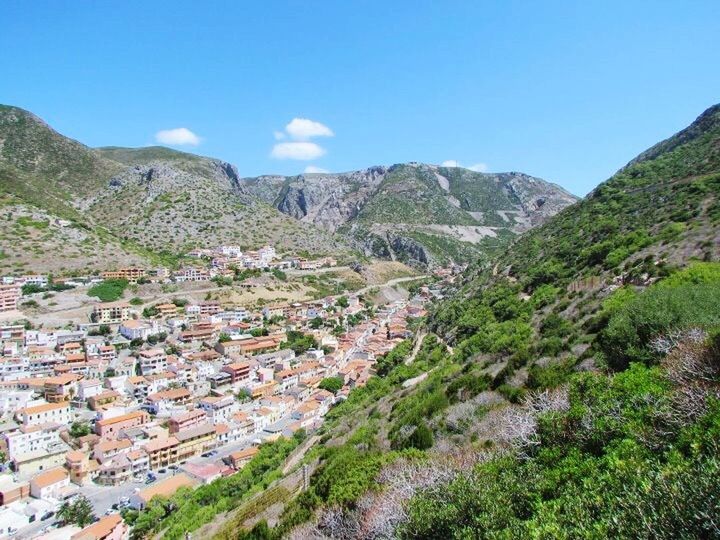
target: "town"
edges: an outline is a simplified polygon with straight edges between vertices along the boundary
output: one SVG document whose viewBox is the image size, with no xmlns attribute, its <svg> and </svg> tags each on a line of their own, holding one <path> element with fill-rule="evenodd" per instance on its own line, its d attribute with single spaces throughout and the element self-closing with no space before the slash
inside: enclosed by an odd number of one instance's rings
<svg viewBox="0 0 720 540">
<path fill-rule="evenodd" d="M 52 279 L 45 276 L 4 277 L 0 290 L 0 311 L 7 321 L 0 326 L 0 404 L 3 471 L 0 475 L 0 532 L 22 538 L 123 538 L 128 530 L 119 513 L 125 508 L 140 510 L 155 496 L 170 496 L 181 487 L 202 485 L 239 471 L 257 452 L 260 445 L 298 432 L 311 433 L 319 428 L 327 411 L 373 375 L 375 362 L 412 334 L 411 322 L 425 316 L 425 302 L 440 294 L 438 286 L 423 282 L 407 298 L 375 305 L 362 295 L 348 291 L 302 302 L 267 304 L 250 308 L 210 300 L 197 302 L 160 296 L 142 308 L 124 300 L 94 303 L 84 322 L 53 329 L 8 320 L 17 315 L 23 294 L 40 294 L 53 286 L 80 287 L 120 280 L 132 283 L 154 280 L 165 283 L 229 278 L 240 269 L 313 271 L 338 264 L 334 259 L 309 260 L 302 258 L 278 259 L 272 246 L 246 253 L 231 245 L 212 250 L 196 250 L 187 255 L 206 263 L 171 272 L 165 269 L 123 268 L 91 278 Z M 79 501 L 88 503 L 99 520 L 83 528 L 56 518 Z M 439 270 L 433 280 L 452 279 L 452 271 Z"/>
</svg>

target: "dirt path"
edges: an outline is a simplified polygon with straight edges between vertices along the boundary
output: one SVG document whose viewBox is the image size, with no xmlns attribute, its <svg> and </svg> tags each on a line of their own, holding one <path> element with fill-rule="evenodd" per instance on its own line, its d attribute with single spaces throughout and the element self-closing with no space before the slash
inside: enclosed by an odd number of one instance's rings
<svg viewBox="0 0 720 540">
<path fill-rule="evenodd" d="M 422 332 L 417 335 L 415 339 L 414 346 L 411 353 L 405 362 L 405 365 L 410 365 L 415 359 L 423 342 L 425 337 L 427 336 L 427 332 Z"/>
<path fill-rule="evenodd" d="M 361 295 L 375 288 L 381 289 L 379 288 L 391 287 L 398 284 L 411 281 L 427 278 L 427 275 L 422 275 L 418 276 L 410 276 L 392 279 L 388 281 L 383 284 L 377 285 L 369 285 L 358 290 L 355 294 Z"/>
</svg>

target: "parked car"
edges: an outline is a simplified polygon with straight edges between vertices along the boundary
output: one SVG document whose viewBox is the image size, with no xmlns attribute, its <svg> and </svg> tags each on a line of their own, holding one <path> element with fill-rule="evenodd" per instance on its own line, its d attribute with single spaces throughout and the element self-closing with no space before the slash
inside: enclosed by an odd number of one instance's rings
<svg viewBox="0 0 720 540">
<path fill-rule="evenodd" d="M 167 470 L 163 468 L 158 471 L 158 474 L 163 474 L 167 472 Z"/>
</svg>

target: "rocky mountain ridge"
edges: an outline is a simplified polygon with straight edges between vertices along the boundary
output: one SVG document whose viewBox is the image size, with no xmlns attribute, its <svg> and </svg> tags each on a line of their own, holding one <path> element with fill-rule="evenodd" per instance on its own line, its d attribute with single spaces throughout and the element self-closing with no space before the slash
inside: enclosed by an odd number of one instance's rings
<svg viewBox="0 0 720 540">
<path fill-rule="evenodd" d="M 267 176 L 243 179 L 242 183 L 253 193 L 282 212 L 298 219 L 344 235 L 356 247 L 368 255 L 402 260 L 411 264 L 430 265 L 452 262 L 464 262 L 491 248 L 504 245 L 512 237 L 539 224 L 578 199 L 555 184 L 518 172 L 492 174 L 418 163 L 407 163 L 388 167 L 380 166 L 344 173 L 307 174 L 289 177 Z"/>
</svg>

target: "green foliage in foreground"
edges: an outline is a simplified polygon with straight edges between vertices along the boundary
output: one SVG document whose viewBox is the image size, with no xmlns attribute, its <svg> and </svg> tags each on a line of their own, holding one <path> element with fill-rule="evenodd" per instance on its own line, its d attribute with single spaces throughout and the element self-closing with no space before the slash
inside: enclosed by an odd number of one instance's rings
<svg viewBox="0 0 720 540">
<path fill-rule="evenodd" d="M 79 496 L 72 503 L 64 502 L 58 511 L 58 517 L 64 522 L 70 524 L 74 524 L 82 528 L 86 527 L 97 519 L 94 514 L 92 506 L 87 498 L 83 496 Z"/>
<path fill-rule="evenodd" d="M 109 279 L 91 287 L 88 291 L 88 296 L 93 296 L 97 297 L 104 302 L 112 302 L 120 299 L 128 285 L 128 281 L 124 279 Z"/>
<path fill-rule="evenodd" d="M 666 332 L 692 327 L 709 329 L 720 324 L 720 263 L 696 263 L 687 269 L 674 274 L 638 295 L 623 294 L 620 302 L 613 302 L 613 312 L 606 327 L 600 336 L 600 346 L 611 368 L 618 370 L 625 369 L 629 363 L 634 361 L 652 364 L 658 360 L 658 354 L 651 349 L 650 345 L 655 338 Z"/>
<path fill-rule="evenodd" d="M 409 507 L 409 520 L 400 530 L 402 538 L 590 538 L 719 538 L 720 530 L 715 519 L 720 511 L 720 461 L 717 457 L 720 449 L 720 403 L 713 401 L 708 412 L 693 423 L 663 423 L 664 413 L 672 409 L 673 389 L 661 370 L 633 364 L 629 370 L 610 377 L 599 374 L 575 375 L 570 388 L 570 409 L 566 412 L 548 413 L 540 419 L 537 440 L 542 444 L 528 450 L 524 459 L 513 453 L 482 464 L 451 482 L 415 496 Z"/>
<path fill-rule="evenodd" d="M 286 458 L 305 437 L 304 431 L 299 431 L 290 439 L 280 439 L 275 442 L 261 446 L 259 452 L 242 470 L 231 476 L 219 479 L 209 484 L 201 486 L 194 490 L 182 489 L 168 499 L 157 497 L 152 499 L 146 508 L 140 512 L 128 511 L 123 515 L 125 519 L 132 527 L 132 538 L 139 539 L 162 531 L 162 537 L 169 540 L 178 540 L 184 538 L 186 532 L 191 532 L 208 523 L 219 514 L 233 509 L 250 496 L 265 489 L 268 485 L 282 476 L 281 468 Z"/>
</svg>

